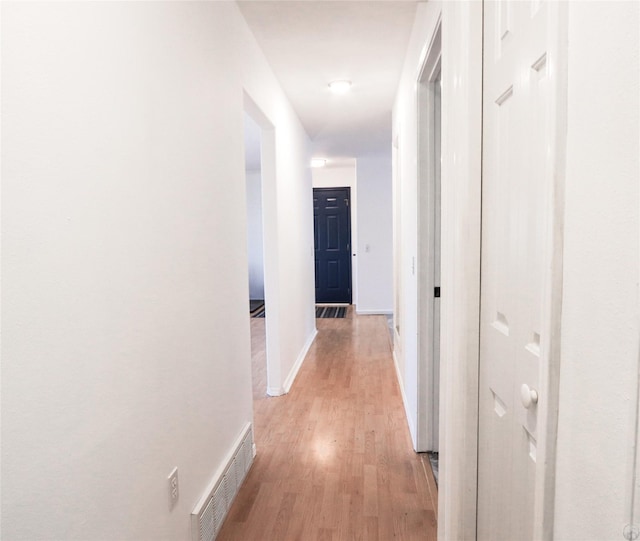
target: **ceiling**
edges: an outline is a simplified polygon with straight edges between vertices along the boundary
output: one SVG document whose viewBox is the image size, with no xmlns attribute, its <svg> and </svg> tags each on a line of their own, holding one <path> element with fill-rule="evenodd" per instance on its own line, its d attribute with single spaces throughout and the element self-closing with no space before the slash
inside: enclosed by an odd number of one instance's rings
<svg viewBox="0 0 640 541">
<path fill-rule="evenodd" d="M 313 156 L 328 158 L 328 166 L 342 159 L 389 150 L 391 143 L 391 111 L 418 2 L 401 0 L 388 1 L 368 0 L 361 1 L 326 0 L 285 1 L 238 1 L 241 11 L 279 81 L 312 141 Z M 327 84 L 336 79 L 348 79 L 354 84 L 346 95 L 333 95 Z"/>
</svg>

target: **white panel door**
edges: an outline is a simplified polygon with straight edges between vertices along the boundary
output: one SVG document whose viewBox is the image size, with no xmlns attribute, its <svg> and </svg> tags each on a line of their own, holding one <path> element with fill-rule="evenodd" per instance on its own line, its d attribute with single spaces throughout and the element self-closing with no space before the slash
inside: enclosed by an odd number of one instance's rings
<svg viewBox="0 0 640 541">
<path fill-rule="evenodd" d="M 537 414 L 547 397 L 539 376 L 545 362 L 545 296 L 549 292 L 550 222 L 552 218 L 553 160 L 554 139 L 550 121 L 555 109 L 555 61 L 553 57 L 556 9 L 552 1 L 485 1 L 483 120 L 483 193 L 479 420 L 478 539 L 496 541 L 527 541 L 533 538 L 536 480 L 542 467 L 538 447 L 539 434 L 546 429 L 545 419 Z M 538 391 L 537 404 L 532 393 Z"/>
</svg>

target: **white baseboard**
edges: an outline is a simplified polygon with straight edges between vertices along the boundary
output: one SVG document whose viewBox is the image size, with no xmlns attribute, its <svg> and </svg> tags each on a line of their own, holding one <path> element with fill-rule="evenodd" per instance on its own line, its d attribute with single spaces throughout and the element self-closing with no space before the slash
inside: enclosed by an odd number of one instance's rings
<svg viewBox="0 0 640 541">
<path fill-rule="evenodd" d="M 310 348 L 318 333 L 317 329 L 314 328 L 313 332 L 312 332 L 307 341 L 300 352 L 296 361 L 290 372 L 283 385 L 285 394 L 289 392 L 299 370 L 302 365 L 307 354 Z"/>
<path fill-rule="evenodd" d="M 405 411 L 405 413 L 410 433 L 414 450 L 417 449 L 417 436 L 415 428 L 413 424 L 413 416 L 409 406 L 404 387 L 403 380 L 401 376 L 400 370 L 395 350 L 393 352 L 393 357 L 396 373 L 401 394 Z"/>
<path fill-rule="evenodd" d="M 361 310 L 356 308 L 356 314 L 361 315 L 392 315 L 394 311 L 390 310 L 381 309 L 365 310 Z"/>
<path fill-rule="evenodd" d="M 255 445 L 253 441 L 252 423 L 246 423 L 241 433 L 232 446 L 213 477 L 191 514 L 191 541 L 213 541 L 217 535 L 232 504 L 253 462 L 255 455 Z"/>
<path fill-rule="evenodd" d="M 289 374 L 285 380 L 283 386 L 278 388 L 270 387 L 267 388 L 267 395 L 274 397 L 281 396 L 288 393 L 307 354 L 311 346 L 317 335 L 318 331 L 314 327 L 314 329 L 307 341 L 301 350 L 296 361 Z"/>
</svg>

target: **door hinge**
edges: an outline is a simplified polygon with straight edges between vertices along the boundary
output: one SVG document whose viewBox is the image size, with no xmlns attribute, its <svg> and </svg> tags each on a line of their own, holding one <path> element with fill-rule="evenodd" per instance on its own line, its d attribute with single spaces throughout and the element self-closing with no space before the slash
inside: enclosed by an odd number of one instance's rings
<svg viewBox="0 0 640 541">
<path fill-rule="evenodd" d="M 349 199 L 344 199 L 345 203 L 345 204 L 348 208 L 349 204 Z"/>
<path fill-rule="evenodd" d="M 434 287 L 434 297 L 436 298 L 440 298 L 440 287 L 438 286 L 436 287 Z"/>
</svg>

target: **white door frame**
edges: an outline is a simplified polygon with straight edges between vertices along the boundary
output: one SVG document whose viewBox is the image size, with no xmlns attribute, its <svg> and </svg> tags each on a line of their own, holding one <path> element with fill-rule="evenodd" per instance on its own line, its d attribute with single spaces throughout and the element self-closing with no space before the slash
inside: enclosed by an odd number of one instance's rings
<svg viewBox="0 0 640 541">
<path fill-rule="evenodd" d="M 441 263 L 441 286 L 444 293 L 441 300 L 440 446 L 438 525 L 438 538 L 443 541 L 454 540 L 470 541 L 476 538 L 477 492 L 477 451 L 480 267 L 482 108 L 482 35 L 483 19 L 481 2 L 442 2 L 442 151 L 441 220 L 442 228 Z"/>
<path fill-rule="evenodd" d="M 275 130 L 274 126 L 253 99 L 244 90 L 244 110 L 261 129 L 261 161 L 263 224 L 263 232 L 265 321 L 267 376 L 267 394 L 271 396 L 279 396 L 285 393 L 282 383 L 280 355 L 279 308 L 279 297 L 278 280 L 279 272 L 278 249 L 278 229 Z"/>
<path fill-rule="evenodd" d="M 418 270 L 417 289 L 418 299 L 417 328 L 418 332 L 417 395 L 417 452 L 438 451 L 439 369 L 439 356 L 437 352 L 440 336 L 434 332 L 439 319 L 435 309 L 439 310 L 439 304 L 434 297 L 434 287 L 441 285 L 435 283 L 435 264 L 440 265 L 439 254 L 436 262 L 436 254 L 439 243 L 436 238 L 436 206 L 440 206 L 439 197 L 436 198 L 436 169 L 435 160 L 441 158 L 434 153 L 436 133 L 435 119 L 433 114 L 435 94 L 434 89 L 435 82 L 440 73 L 442 48 L 441 41 L 442 19 L 437 22 L 432 38 L 423 55 L 424 60 L 417 77 L 417 111 L 418 171 L 417 182 L 418 204 Z"/>
<path fill-rule="evenodd" d="M 545 467 L 537 470 L 534 503 L 534 523 L 533 539 L 552 541 L 554 524 L 556 463 L 559 402 L 563 282 L 564 223 L 567 133 L 568 65 L 568 6 L 566 2 L 549 3 L 554 12 L 549 22 L 548 33 L 554 37 L 547 55 L 550 72 L 555 74 L 556 82 L 554 89 L 555 94 L 550 101 L 548 136 L 555 143 L 549 147 L 552 184 L 548 201 L 550 217 L 545 237 L 548 257 L 543 289 L 542 328 L 548 339 L 541 342 L 541 351 L 546 363 L 541 363 L 540 386 L 547 395 L 547 400 L 541 402 L 538 417 L 545 419 L 546 431 L 539 433 L 538 447 L 539 459 L 544 461 Z"/>
</svg>

